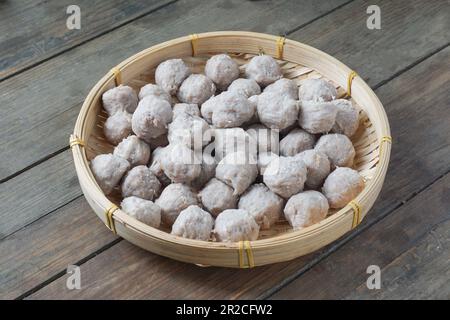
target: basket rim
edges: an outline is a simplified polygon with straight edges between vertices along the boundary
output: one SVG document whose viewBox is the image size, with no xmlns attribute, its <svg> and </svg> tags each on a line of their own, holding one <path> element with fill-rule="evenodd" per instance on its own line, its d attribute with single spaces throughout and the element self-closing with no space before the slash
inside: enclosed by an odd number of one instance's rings
<svg viewBox="0 0 450 320">
<path fill-rule="evenodd" d="M 113 217 L 116 223 L 120 223 L 145 236 L 179 245 L 197 248 L 226 249 L 237 250 L 239 242 L 228 243 L 197 240 L 183 238 L 149 226 L 133 218 L 119 208 L 114 213 Z M 323 232 L 340 220 L 353 213 L 352 208 L 348 205 L 318 223 L 306 228 L 295 230 L 268 238 L 255 240 L 250 242 L 253 249 L 279 246 L 287 242 L 296 241 L 313 234 Z M 106 197 L 97 184 L 89 166 L 85 149 L 74 147 L 72 151 L 78 177 L 92 193 L 92 199 L 98 206 L 106 211 L 113 203 Z M 379 193 L 387 170 L 391 149 L 391 143 L 386 143 L 383 147 L 383 151 L 376 166 L 374 175 L 366 184 L 363 190 L 354 200 L 362 204 L 368 196 L 374 192 Z M 83 103 L 74 127 L 73 136 L 81 139 L 85 138 L 85 119 L 92 107 L 94 101 L 106 84 L 114 79 L 114 74 L 109 72 L 99 80 L 90 91 Z M 354 79 L 354 85 L 370 94 L 379 117 L 379 121 L 383 128 L 382 132 L 377 133 L 379 140 L 383 136 L 390 136 L 390 129 L 386 113 L 380 101 L 373 91 L 360 76 Z M 199 40 L 220 37 L 244 37 L 275 42 L 281 37 L 262 33 L 243 31 L 217 31 L 197 34 Z M 191 41 L 191 36 L 184 36 L 155 45 L 141 51 L 122 61 L 116 66 L 122 71 L 138 59 L 170 46 Z M 294 40 L 286 39 L 285 45 L 301 47 L 315 54 L 325 56 L 338 67 L 351 73 L 351 69 L 337 59 L 318 49 Z M 368 210 L 363 209 L 360 217 L 362 221 Z"/>
</svg>

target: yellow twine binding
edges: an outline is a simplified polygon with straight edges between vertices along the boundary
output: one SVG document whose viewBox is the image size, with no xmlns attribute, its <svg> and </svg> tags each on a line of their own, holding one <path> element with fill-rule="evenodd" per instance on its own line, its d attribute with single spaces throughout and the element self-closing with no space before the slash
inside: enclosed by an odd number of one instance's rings
<svg viewBox="0 0 450 320">
<path fill-rule="evenodd" d="M 283 54 L 284 46 L 286 38 L 284 36 L 280 36 L 277 41 L 277 59 L 281 59 L 283 58 Z"/>
<path fill-rule="evenodd" d="M 113 213 L 119 208 L 116 205 L 112 204 L 105 214 L 107 223 L 106 224 L 109 229 L 115 234 L 117 234 L 113 217 Z"/>
<path fill-rule="evenodd" d="M 114 67 L 111 71 L 113 73 L 115 82 L 115 85 L 118 86 L 122 83 L 121 71 L 120 70 L 118 67 Z"/>
<path fill-rule="evenodd" d="M 84 141 L 83 141 L 80 139 L 73 135 L 71 135 L 69 142 L 70 149 L 71 148 L 77 145 L 78 145 L 82 147 L 85 145 Z"/>
<path fill-rule="evenodd" d="M 239 267 L 242 268 L 253 268 L 254 266 L 254 259 L 252 249 L 250 243 L 250 241 L 240 241 L 239 244 Z M 245 265 L 244 260 L 244 248 L 248 256 L 247 257 L 248 265 Z"/>
<path fill-rule="evenodd" d="M 196 56 L 197 55 L 198 45 L 198 39 L 199 39 L 197 34 L 191 34 L 190 36 L 191 40 L 192 52 L 192 56 Z"/>
<path fill-rule="evenodd" d="M 379 154 L 379 158 L 381 158 L 382 154 L 383 146 L 384 142 L 388 142 L 388 143 L 392 144 L 392 137 L 390 136 L 383 136 L 380 141 Z"/>
<path fill-rule="evenodd" d="M 360 223 L 361 219 L 361 208 L 359 204 L 355 201 L 353 200 L 349 202 L 349 204 L 352 208 L 354 212 L 353 216 L 352 229 L 356 227 Z"/>
<path fill-rule="evenodd" d="M 357 73 L 355 71 L 351 71 L 348 77 L 347 84 L 347 94 L 346 92 L 347 97 L 351 97 L 351 89 L 353 80 L 357 75 Z"/>
</svg>

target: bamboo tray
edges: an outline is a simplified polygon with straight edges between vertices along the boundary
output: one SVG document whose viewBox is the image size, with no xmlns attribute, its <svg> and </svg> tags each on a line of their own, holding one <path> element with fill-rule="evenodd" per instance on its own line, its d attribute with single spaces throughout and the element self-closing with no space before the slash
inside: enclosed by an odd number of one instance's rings
<svg viewBox="0 0 450 320">
<path fill-rule="evenodd" d="M 178 38 L 149 48 L 125 60 L 104 76 L 92 89 L 86 98 L 79 114 L 70 142 L 79 181 L 85 197 L 99 218 L 115 233 L 136 245 L 157 254 L 181 261 L 203 265 L 246 268 L 290 260 L 316 250 L 334 241 L 358 225 L 372 206 L 381 190 L 388 166 L 391 148 L 390 130 L 387 117 L 380 101 L 368 85 L 349 68 L 334 58 L 316 49 L 301 43 L 280 37 L 258 33 L 229 31 L 205 33 Z M 153 82 L 154 70 L 159 63 L 169 58 L 182 58 L 196 72 L 201 72 L 208 57 L 218 53 L 229 53 L 242 67 L 249 59 L 262 52 L 278 59 L 286 78 L 294 79 L 299 85 L 304 78 L 323 77 L 334 82 L 340 96 L 350 98 L 360 110 L 360 126 L 357 133 L 352 137 L 356 152 L 354 169 L 358 170 L 367 183 L 364 189 L 349 205 L 336 212 L 332 212 L 324 221 L 294 232 L 285 221 L 281 221 L 269 230 L 262 232 L 257 241 L 234 243 L 222 243 L 185 239 L 146 225 L 129 216 L 118 208 L 121 199 L 118 192 L 106 197 L 97 184 L 89 167 L 89 161 L 98 154 L 111 152 L 113 148 L 104 138 L 102 128 L 106 115 L 101 104 L 101 93 L 121 83 L 128 84 L 137 90 L 146 83 Z"/>
</svg>

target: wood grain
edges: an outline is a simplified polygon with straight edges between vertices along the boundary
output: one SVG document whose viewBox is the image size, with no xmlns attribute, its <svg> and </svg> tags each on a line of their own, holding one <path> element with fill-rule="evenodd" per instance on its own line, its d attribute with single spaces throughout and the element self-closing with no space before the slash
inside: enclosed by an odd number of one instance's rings
<svg viewBox="0 0 450 320">
<path fill-rule="evenodd" d="M 65 287 L 65 277 L 60 278 L 36 293 L 32 298 L 182 298 L 206 299 L 219 298 L 225 299 L 252 298 L 263 295 L 270 289 L 298 274 L 307 270 L 334 251 L 352 236 L 352 234 L 315 253 L 293 261 L 249 270 L 235 270 L 216 268 L 202 268 L 169 260 L 144 251 L 126 242 L 121 242 L 82 265 L 82 273 L 85 277 L 83 289 L 69 292 Z M 448 95 L 446 88 L 450 80 L 448 74 L 440 72 L 448 65 L 450 50 L 447 49 L 425 61 L 379 89 L 377 93 L 386 106 L 394 133 L 394 142 L 393 157 L 385 187 L 379 200 L 364 221 L 355 231 L 380 219 L 393 208 L 408 200 L 413 195 L 448 171 L 450 164 L 450 144 L 448 140 L 450 136 L 450 128 L 446 125 L 450 120 L 448 112 Z M 432 129 L 433 139 L 421 133 Z M 106 265 L 113 270 L 107 274 L 101 271 Z M 420 152 L 416 152 L 416 145 L 420 145 Z M 429 116 L 423 116 L 425 110 Z"/>
<path fill-rule="evenodd" d="M 272 299 L 339 299 L 343 298 L 358 299 L 374 298 L 379 299 L 450 298 L 450 274 L 448 269 L 450 258 L 450 211 L 450 174 L 447 174 L 404 206 L 394 212 L 364 233 L 357 236 L 339 250 L 274 295 Z M 367 276 L 366 270 L 369 265 L 378 265 L 381 269 L 381 277 L 382 281 L 380 290 L 369 290 L 366 285 Z"/>
<path fill-rule="evenodd" d="M 67 7 L 75 2 L 69 0 L 55 1 L 45 1 L 23 0 L 21 1 L 0 1 L 0 27 L 2 31 L 0 35 L 0 80 L 19 72 L 25 68 L 30 67 L 63 51 L 80 44 L 134 19 L 170 2 L 169 0 L 153 0 L 149 1 L 143 0 L 122 1 L 118 0 L 106 1 L 96 1 L 80 0 L 76 2 L 81 12 L 81 30 L 69 30 L 66 26 L 66 21 L 69 16 L 66 12 Z"/>
</svg>

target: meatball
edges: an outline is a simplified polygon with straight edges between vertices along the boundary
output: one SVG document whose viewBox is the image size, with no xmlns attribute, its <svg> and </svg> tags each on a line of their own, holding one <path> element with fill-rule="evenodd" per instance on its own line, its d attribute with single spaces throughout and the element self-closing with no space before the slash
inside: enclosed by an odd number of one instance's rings
<svg viewBox="0 0 450 320">
<path fill-rule="evenodd" d="M 262 230 L 263 229 L 268 229 L 280 218 L 283 208 L 284 203 L 283 199 L 274 193 L 263 184 L 261 183 L 252 186 L 241 196 L 237 208 L 245 210 L 251 214 Z"/>
<path fill-rule="evenodd" d="M 352 143 L 348 137 L 344 135 L 340 134 L 328 134 L 320 137 L 314 149 L 322 153 L 328 157 L 331 163 L 332 168 L 339 167 L 352 167 L 355 155 L 355 150 Z"/>
<path fill-rule="evenodd" d="M 161 189 L 161 184 L 155 175 L 151 171 L 147 166 L 143 165 L 139 165 L 131 169 L 126 175 L 122 183 L 122 196 L 125 197 L 135 196 L 144 199 L 149 200 L 153 200 L 159 193 Z"/>
<path fill-rule="evenodd" d="M 144 141 L 149 142 L 154 138 L 167 133 L 168 124 L 172 121 L 172 109 L 170 105 L 167 101 L 161 99 L 157 99 L 152 96 L 147 96 L 142 99 L 132 117 L 132 128 L 135 134 Z"/>
<path fill-rule="evenodd" d="M 214 233 L 217 241 L 224 242 L 236 242 L 249 240 L 250 241 L 257 240 L 259 233 L 259 227 L 255 220 L 247 211 L 238 209 L 228 209 L 219 214 L 215 222 Z"/>
<path fill-rule="evenodd" d="M 240 94 L 242 94 L 248 97 L 249 98 L 253 96 L 258 95 L 261 93 L 261 89 L 256 81 L 252 79 L 248 79 L 240 78 L 235 80 L 229 85 L 228 90 L 230 92 L 236 92 Z"/>
<path fill-rule="evenodd" d="M 321 102 L 303 101 L 301 105 L 299 116 L 299 125 L 305 130 L 313 134 L 322 133 L 328 133 L 332 128 L 335 122 L 337 111 L 336 106 L 331 102 Z"/>
<path fill-rule="evenodd" d="M 331 130 L 336 133 L 344 134 L 349 137 L 353 136 L 357 130 L 359 126 L 359 113 L 357 109 L 353 105 L 351 101 L 343 99 L 333 100 L 332 102 L 337 108 L 336 120 L 334 125 Z"/>
<path fill-rule="evenodd" d="M 252 155 L 241 152 L 235 152 L 228 155 L 219 162 L 216 168 L 216 178 L 233 187 L 235 195 L 240 195 L 251 185 L 258 175 L 257 160 Z"/>
<path fill-rule="evenodd" d="M 202 209 L 196 205 L 192 205 L 187 208 L 181 211 L 174 223 L 172 228 L 171 234 L 179 236 L 190 239 L 194 239 L 199 240 L 208 241 L 210 237 L 214 225 L 214 221 L 210 214 Z"/>
<path fill-rule="evenodd" d="M 283 78 L 276 81 L 268 86 L 264 89 L 264 92 L 272 92 L 287 96 L 294 100 L 298 100 L 298 88 L 296 84 L 293 80 L 285 79 L 287 78 Z"/>
<path fill-rule="evenodd" d="M 288 198 L 294 194 L 302 191 L 307 177 L 307 169 L 305 164 L 300 160 L 294 157 L 282 157 L 282 156 L 272 160 L 266 168 L 263 175 L 263 181 L 272 191 L 284 198 Z"/>
<path fill-rule="evenodd" d="M 266 168 L 273 159 L 278 158 L 278 155 L 274 153 L 270 152 L 263 152 L 258 155 L 258 161 L 257 166 L 258 164 L 258 170 L 260 175 L 263 175 Z"/>
<path fill-rule="evenodd" d="M 113 154 L 117 156 L 121 157 L 125 159 L 129 162 L 132 167 L 139 165 L 145 165 L 149 162 L 151 151 L 149 145 L 144 142 L 134 135 L 132 135 L 122 140 L 114 149 Z"/>
<path fill-rule="evenodd" d="M 201 169 L 200 165 L 201 161 L 191 149 L 182 144 L 170 144 L 165 148 L 160 161 L 161 166 L 166 176 L 170 178 L 172 182 L 179 183 L 189 183 L 199 176 Z"/>
<path fill-rule="evenodd" d="M 201 150 L 203 146 L 207 144 L 211 139 L 211 131 L 207 122 L 202 118 L 185 113 L 183 113 L 175 117 L 172 123 L 169 124 L 168 131 L 168 139 L 171 144 L 180 143 L 192 149 L 197 150 Z"/>
<path fill-rule="evenodd" d="M 229 56 L 225 54 L 219 54 L 213 56 L 207 60 L 205 67 L 205 75 L 213 81 L 216 85 L 216 86 L 222 90 L 225 90 L 233 81 L 239 77 L 239 67 L 237 63 Z"/>
<path fill-rule="evenodd" d="M 180 102 L 188 103 L 193 104 L 202 104 L 212 96 L 214 95 L 216 88 L 212 80 L 204 75 L 200 74 L 193 74 L 184 80 L 179 89 L 177 96 Z"/>
<path fill-rule="evenodd" d="M 147 84 L 140 89 L 139 95 L 139 99 L 141 100 L 145 97 L 148 96 L 153 96 L 157 98 L 159 98 L 166 101 L 170 103 L 172 102 L 172 99 L 169 93 L 164 90 L 159 86 L 154 84 Z"/>
<path fill-rule="evenodd" d="M 123 85 L 119 85 L 118 87 L 115 87 L 106 91 L 102 96 L 103 107 L 110 117 L 119 111 L 125 111 L 129 113 L 133 113 L 137 106 L 138 102 L 138 98 L 135 92 L 131 87 Z"/>
<path fill-rule="evenodd" d="M 233 194 L 233 189 L 229 186 L 216 178 L 212 178 L 199 193 L 199 199 L 201 200 L 202 204 L 215 218 L 218 214 L 227 209 L 235 209 L 237 206 L 237 195 Z"/>
<path fill-rule="evenodd" d="M 165 148 L 166 147 L 157 147 L 157 148 L 153 150 L 151 163 L 150 164 L 149 168 L 152 173 L 156 176 L 161 183 L 165 186 L 171 183 L 171 179 L 167 177 L 163 170 L 161 166 L 161 159 L 162 159 Z"/>
<path fill-rule="evenodd" d="M 116 156 L 112 154 L 101 154 L 92 159 L 90 165 L 92 172 L 99 186 L 106 195 L 110 194 L 115 186 L 117 186 L 125 172 L 131 167 L 128 161 L 120 157 Z"/>
<path fill-rule="evenodd" d="M 329 82 L 323 79 L 308 79 L 303 81 L 299 89 L 299 99 L 302 101 L 308 101 L 321 102 L 334 100 L 337 96 L 337 92 L 335 87 Z"/>
<path fill-rule="evenodd" d="M 186 113 L 191 115 L 201 117 L 200 110 L 197 104 L 178 103 L 174 105 L 173 110 L 173 115 L 174 119 L 177 115 L 181 114 Z"/>
<path fill-rule="evenodd" d="M 359 173 L 355 170 L 349 168 L 341 167 L 333 171 L 326 179 L 323 186 L 322 191 L 325 196 L 328 200 L 330 207 L 338 209 L 344 207 L 352 200 L 363 190 L 364 186 L 364 180 Z"/>
<path fill-rule="evenodd" d="M 143 199 L 133 196 L 122 199 L 121 206 L 122 210 L 132 217 L 150 226 L 157 228 L 160 226 L 161 220 L 161 209 L 155 204 L 151 201 Z"/>
<path fill-rule="evenodd" d="M 299 109 L 297 101 L 294 100 L 287 96 L 272 92 L 264 92 L 258 97 L 257 108 L 258 116 L 261 122 L 266 126 L 273 129 L 284 129 L 290 126 L 296 122 L 298 118 L 298 113 Z"/>
<path fill-rule="evenodd" d="M 105 137 L 111 144 L 116 145 L 131 134 L 132 130 L 132 115 L 125 111 L 118 111 L 113 115 L 107 118 L 104 124 L 104 128 L 103 129 Z"/>
<path fill-rule="evenodd" d="M 256 141 L 258 153 L 269 152 L 271 151 L 278 154 L 279 148 L 279 130 L 270 129 L 261 124 L 255 124 L 248 127 L 247 132 L 254 141 Z"/>
<path fill-rule="evenodd" d="M 255 158 L 257 154 L 257 143 L 246 131 L 241 128 L 230 128 L 226 129 L 215 129 L 214 132 L 215 138 L 214 142 L 215 148 L 215 158 L 219 161 L 229 154 L 235 152 L 243 152 L 247 154 L 252 154 Z"/>
<path fill-rule="evenodd" d="M 296 157 L 304 162 L 307 168 L 307 178 L 305 183 L 307 187 L 312 189 L 316 189 L 322 186 L 323 182 L 330 172 L 330 162 L 327 156 L 317 151 L 312 149 L 313 150 L 307 150 L 300 153 Z"/>
<path fill-rule="evenodd" d="M 252 58 L 245 68 L 245 73 L 247 78 L 255 80 L 260 86 L 264 87 L 274 82 L 282 77 L 282 72 L 280 67 L 274 58 L 270 56 L 266 55 L 260 55 Z"/>
<path fill-rule="evenodd" d="M 175 183 L 167 186 L 162 192 L 159 198 L 155 202 L 161 209 L 161 216 L 162 220 L 166 225 L 171 226 L 175 221 L 181 211 L 192 205 L 198 205 L 198 200 L 196 194 L 192 191 L 190 187 L 183 184 Z"/>
<path fill-rule="evenodd" d="M 324 195 L 316 191 L 307 191 L 294 195 L 288 200 L 284 210 L 285 218 L 294 229 L 299 229 L 307 227 L 319 222 L 327 217 L 329 207 L 328 202 Z"/>
<path fill-rule="evenodd" d="M 171 95 L 175 95 L 179 87 L 186 78 L 191 74 L 190 70 L 183 60 L 179 59 L 171 59 L 165 61 L 158 65 L 155 72 L 155 81 L 163 90 L 167 92 Z"/>
<path fill-rule="evenodd" d="M 314 143 L 315 145 L 316 140 L 315 136 L 301 129 L 297 128 L 289 132 L 280 142 L 280 154 L 284 156 L 293 156 L 305 150 L 314 148 Z"/>
</svg>

